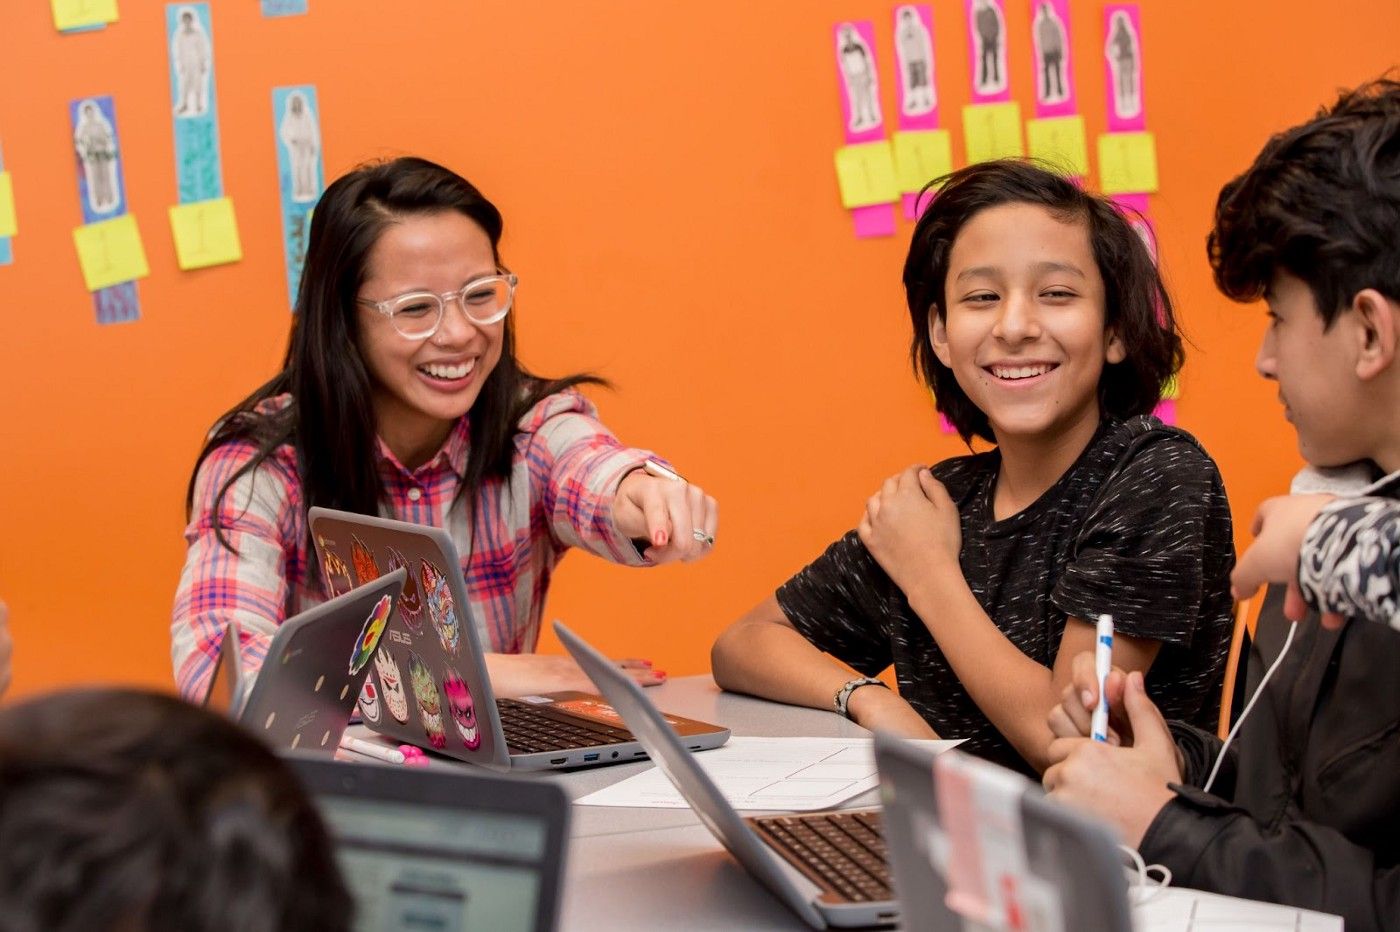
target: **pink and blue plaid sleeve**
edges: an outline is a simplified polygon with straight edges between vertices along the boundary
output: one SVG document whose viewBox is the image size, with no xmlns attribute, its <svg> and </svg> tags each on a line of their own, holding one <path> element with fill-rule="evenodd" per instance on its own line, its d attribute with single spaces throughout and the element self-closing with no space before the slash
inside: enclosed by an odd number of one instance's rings
<svg viewBox="0 0 1400 932">
<path fill-rule="evenodd" d="M 225 496 L 218 512 L 220 528 L 231 549 L 219 541 L 214 526 L 216 496 L 234 473 L 253 458 L 254 448 L 241 442 L 216 449 L 201 465 L 196 481 L 191 520 L 185 532 L 188 549 L 175 599 L 171 632 L 172 658 L 177 688 L 182 695 L 196 701 L 205 694 L 228 622 L 237 622 L 240 633 L 240 662 L 244 676 L 252 676 L 261 666 L 271 638 L 286 615 L 291 582 L 287 576 L 288 553 L 296 548 L 294 513 L 300 492 L 294 477 L 285 466 L 271 458 L 238 478 Z"/>
<path fill-rule="evenodd" d="M 573 390 L 552 395 L 540 402 L 522 420 L 519 427 L 530 438 L 523 451 L 529 465 L 532 488 L 536 489 L 553 536 L 561 545 L 580 547 L 614 562 L 637 566 L 650 565 L 628 538 L 614 526 L 612 510 L 616 491 L 623 477 L 654 456 L 650 451 L 625 447 L 597 418 L 596 408 L 585 397 Z"/>
</svg>

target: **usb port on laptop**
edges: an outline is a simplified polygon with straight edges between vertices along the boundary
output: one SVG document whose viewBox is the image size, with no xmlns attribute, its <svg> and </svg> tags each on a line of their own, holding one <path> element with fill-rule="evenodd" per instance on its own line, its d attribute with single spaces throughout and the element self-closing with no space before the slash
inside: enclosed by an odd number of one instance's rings
<svg viewBox="0 0 1400 932">
<path fill-rule="evenodd" d="M 600 752 L 586 753 L 583 758 L 584 762 L 590 762 L 598 760 L 600 756 Z"/>
</svg>

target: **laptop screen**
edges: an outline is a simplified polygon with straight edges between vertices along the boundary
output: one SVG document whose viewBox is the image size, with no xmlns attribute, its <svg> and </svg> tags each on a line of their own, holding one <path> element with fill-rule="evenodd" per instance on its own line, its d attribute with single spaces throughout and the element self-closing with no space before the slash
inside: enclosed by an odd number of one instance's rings
<svg viewBox="0 0 1400 932">
<path fill-rule="evenodd" d="M 532 930 L 537 928 L 541 888 L 550 865 L 546 850 L 548 827 L 543 817 L 521 812 L 497 812 L 323 794 L 318 797 L 319 808 L 336 842 L 341 869 L 356 901 L 356 930 L 395 929 L 465 932 L 469 930 Z"/>
</svg>

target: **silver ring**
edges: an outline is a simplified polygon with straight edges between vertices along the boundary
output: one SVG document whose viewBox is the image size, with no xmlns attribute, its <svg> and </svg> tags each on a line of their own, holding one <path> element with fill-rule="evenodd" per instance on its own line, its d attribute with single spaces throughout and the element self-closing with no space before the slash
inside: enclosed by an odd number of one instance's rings
<svg viewBox="0 0 1400 932">
<path fill-rule="evenodd" d="M 715 538 L 700 528 L 695 528 L 692 532 L 693 537 L 696 541 L 707 545 L 708 546 L 713 546 L 715 542 Z"/>
</svg>

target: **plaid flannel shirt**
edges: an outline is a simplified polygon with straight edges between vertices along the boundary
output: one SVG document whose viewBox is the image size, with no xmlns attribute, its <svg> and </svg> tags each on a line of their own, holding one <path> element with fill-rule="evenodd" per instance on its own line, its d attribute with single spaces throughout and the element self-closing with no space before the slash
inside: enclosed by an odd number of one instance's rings
<svg viewBox="0 0 1400 932">
<path fill-rule="evenodd" d="M 568 390 L 543 399 L 519 421 L 510 476 L 486 480 L 480 490 L 474 527 L 469 527 L 466 501 L 456 501 L 469 454 L 468 415 L 459 420 L 437 455 L 416 470 L 406 469 L 380 440 L 376 458 L 389 500 L 383 516 L 447 529 L 460 555 L 473 617 L 484 645 L 496 652 L 529 652 L 538 640 L 545 597 L 553 569 L 568 547 L 581 547 L 615 562 L 638 566 L 649 563 L 612 522 L 612 503 L 621 479 L 653 454 L 625 447 L 597 420 L 596 408 L 578 392 Z M 172 659 L 180 694 L 196 700 L 206 693 L 226 624 L 237 620 L 240 633 L 240 660 L 246 673 L 256 673 L 280 622 L 324 600 L 321 586 L 309 577 L 307 513 L 292 447 L 285 444 L 255 470 L 241 476 L 229 490 L 218 513 L 220 525 L 233 550 L 220 545 L 214 530 L 215 498 L 230 476 L 255 456 L 255 446 L 242 441 L 217 448 L 201 463 L 196 480 L 191 521 L 185 531 L 188 550 L 173 608 Z M 265 403 L 275 408 L 290 403 L 289 395 Z"/>
</svg>

